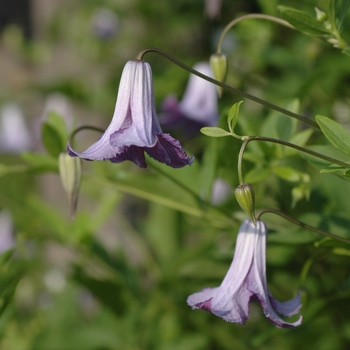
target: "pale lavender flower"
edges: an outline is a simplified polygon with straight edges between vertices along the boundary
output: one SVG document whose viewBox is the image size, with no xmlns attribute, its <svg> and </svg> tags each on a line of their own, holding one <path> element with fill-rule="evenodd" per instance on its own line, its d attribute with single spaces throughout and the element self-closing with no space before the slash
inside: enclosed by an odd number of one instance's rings
<svg viewBox="0 0 350 350">
<path fill-rule="evenodd" d="M 214 180 L 212 188 L 211 198 L 210 202 L 214 205 L 219 205 L 225 202 L 229 197 L 232 193 L 232 188 L 229 183 L 224 180 L 220 178 L 218 178 Z"/>
<path fill-rule="evenodd" d="M 167 96 L 163 103 L 161 108 L 162 114 L 161 122 L 163 126 L 192 129 L 198 133 L 202 126 L 215 126 L 218 122 L 218 99 L 216 87 L 215 85 L 193 74 L 191 74 L 184 94 L 180 102 L 177 100 L 176 96 L 172 95 Z M 192 68 L 203 74 L 212 78 L 213 76 L 209 63 L 205 62 L 199 62 Z"/>
<path fill-rule="evenodd" d="M 210 19 L 214 19 L 215 18 L 220 17 L 221 8 L 221 4 L 222 0 L 205 0 L 205 12 Z"/>
<path fill-rule="evenodd" d="M 283 320 L 278 314 L 289 317 L 298 313 L 302 305 L 299 295 L 289 301 L 283 302 L 274 299 L 267 285 L 266 278 L 266 245 L 267 229 L 265 225 L 262 221 L 257 221 L 255 227 L 251 220 L 245 220 L 241 226 L 238 233 L 234 257 L 227 274 L 219 287 L 213 288 L 206 288 L 199 292 L 188 296 L 187 303 L 194 309 L 203 309 L 207 310 L 229 322 L 233 322 L 239 324 L 244 324 L 249 316 L 249 304 L 252 299 L 257 299 L 261 303 L 266 317 L 279 328 L 286 328 L 295 327 L 301 324 L 302 319 L 301 315 L 298 320 L 290 323 Z"/>
<path fill-rule="evenodd" d="M 119 27 L 119 20 L 116 14 L 110 9 L 105 7 L 100 7 L 102 8 L 97 8 L 94 12 L 92 16 L 91 25 L 91 30 L 94 35 L 99 38 L 103 40 L 108 40 L 113 38 L 117 34 Z"/>
<path fill-rule="evenodd" d="M 17 104 L 13 103 L 9 103 L 4 105 L 0 112 L 0 150 L 4 152 L 11 153 L 20 153 L 29 150 L 32 146 L 32 139 L 29 130 L 28 130 L 22 110 Z"/>
<path fill-rule="evenodd" d="M 128 61 L 124 68 L 121 79 L 114 114 L 111 123 L 100 139 L 85 151 L 80 153 L 73 150 L 68 143 L 67 150 L 71 156 L 77 156 L 87 160 L 110 160 L 111 162 L 118 163 L 127 160 L 132 161 L 140 167 L 146 167 L 144 152 L 145 151 L 153 158 L 174 168 L 179 168 L 192 163 L 193 158 L 188 157 L 178 141 L 167 134 L 163 134 L 157 118 L 155 107 L 151 67 L 148 63 L 140 60 Z"/>
</svg>

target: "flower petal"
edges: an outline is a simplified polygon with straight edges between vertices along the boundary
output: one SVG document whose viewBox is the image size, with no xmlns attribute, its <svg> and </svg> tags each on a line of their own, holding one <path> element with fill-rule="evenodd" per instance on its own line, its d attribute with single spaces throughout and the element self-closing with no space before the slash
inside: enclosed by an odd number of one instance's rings
<svg viewBox="0 0 350 350">
<path fill-rule="evenodd" d="M 128 146 L 130 147 L 124 146 L 122 152 L 118 154 L 114 157 L 109 159 L 110 161 L 114 163 L 119 163 L 128 160 L 133 162 L 137 165 L 142 168 L 146 168 L 147 166 L 145 160 L 144 151 L 142 147 L 132 146 Z"/>
<path fill-rule="evenodd" d="M 217 287 L 215 288 L 205 288 L 201 291 L 197 293 L 195 293 L 191 295 L 187 298 L 187 304 L 193 308 L 191 309 L 200 309 L 198 308 L 204 309 L 208 311 L 212 311 L 211 306 L 211 301 L 216 292 L 218 288 Z"/>
<path fill-rule="evenodd" d="M 158 135 L 158 140 L 154 147 L 149 148 L 145 146 L 145 151 L 153 158 L 160 162 L 162 162 L 174 168 L 179 168 L 193 163 L 193 157 L 188 157 L 184 150 L 182 148 L 179 141 L 173 138 L 168 134 L 163 133 Z"/>
<path fill-rule="evenodd" d="M 279 328 L 288 328 L 297 326 L 301 324 L 302 318 L 300 317 L 298 321 L 292 323 L 284 321 L 277 313 L 278 311 L 270 301 L 273 300 L 277 306 L 284 311 L 280 314 L 287 316 L 285 313 L 292 315 L 299 311 L 289 314 L 297 308 L 298 299 L 287 302 L 279 302 L 273 298 L 268 288 L 266 280 L 266 247 L 267 229 L 265 225 L 262 221 L 257 221 L 257 240 L 255 245 L 255 249 L 253 263 L 247 279 L 247 284 L 248 288 L 259 300 L 263 308 L 264 313 L 267 318 Z"/>
<path fill-rule="evenodd" d="M 270 293 L 269 298 L 270 302 L 275 311 L 279 314 L 289 317 L 298 313 L 299 312 L 301 307 L 302 307 L 300 295 L 299 294 L 294 298 L 290 300 L 283 302 L 276 300 Z"/>
</svg>

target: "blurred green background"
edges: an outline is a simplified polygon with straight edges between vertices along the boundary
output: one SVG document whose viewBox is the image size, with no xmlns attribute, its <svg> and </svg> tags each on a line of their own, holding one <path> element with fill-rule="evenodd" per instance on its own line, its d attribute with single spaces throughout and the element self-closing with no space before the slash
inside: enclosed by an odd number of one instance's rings
<svg viewBox="0 0 350 350">
<path fill-rule="evenodd" d="M 215 50 L 219 34 L 230 20 L 246 13 L 264 13 L 281 17 L 277 5 L 293 6 L 312 15 L 322 1 L 272 0 L 212 0 L 218 11 L 208 11 L 209 1 L 199 0 L 49 0 L 1 0 L 0 8 L 0 114 L 14 113 L 26 123 L 0 123 L 0 236 L 11 235 L 0 257 L 0 350 L 125 350 L 304 349 L 333 350 L 350 348 L 350 304 L 349 247 L 294 226 L 270 214 L 264 216 L 270 230 L 267 252 L 267 276 L 270 289 L 276 298 L 286 301 L 300 291 L 303 301 L 303 324 L 295 329 L 278 329 L 269 323 L 258 304 L 251 303 L 250 318 L 245 326 L 227 323 L 205 311 L 192 311 L 186 304 L 187 296 L 207 286 L 219 286 L 231 262 L 238 228 L 245 216 L 234 199 L 233 190 L 237 185 L 237 156 L 241 143 L 231 138 L 214 139 L 199 134 L 191 139 L 175 134 L 188 153 L 195 156 L 194 165 L 183 169 L 172 169 L 148 159 L 149 167 L 144 171 L 131 163 L 83 162 L 84 175 L 75 221 L 70 221 L 67 200 L 58 175 L 57 156 L 43 147 L 41 128 L 51 110 L 65 120 L 65 138 L 75 127 L 88 124 L 106 128 L 112 116 L 122 68 L 143 49 L 150 46 L 158 47 L 190 66 L 199 61 L 206 61 Z M 261 20 L 246 20 L 230 31 L 224 41 L 223 50 L 229 58 L 228 84 L 283 107 L 292 109 L 312 118 L 317 114 L 331 117 L 350 129 L 350 58 L 319 39 Z M 268 207 L 277 208 L 299 219 L 344 237 L 349 237 L 349 182 L 333 174 L 319 174 L 323 164 L 277 145 L 252 143 L 248 146 L 244 168 L 245 180 L 255 186 L 257 208 Z M 303 144 L 326 153 L 334 152 L 321 134 L 248 100 L 243 100 L 237 130 L 242 134 L 261 135 L 290 140 L 303 137 Z M 151 53 L 144 57 L 152 66 L 157 108 L 171 92 L 181 100 L 189 74 L 158 55 Z M 242 99 L 226 91 L 219 103 L 220 125 L 226 129 L 226 116 L 231 105 Z M 82 151 L 97 135 L 87 131 L 79 134 L 76 141 Z M 213 183 L 224 183 L 223 198 L 213 202 Z M 342 35 L 346 39 L 350 37 L 350 22 L 346 16 Z"/>
</svg>

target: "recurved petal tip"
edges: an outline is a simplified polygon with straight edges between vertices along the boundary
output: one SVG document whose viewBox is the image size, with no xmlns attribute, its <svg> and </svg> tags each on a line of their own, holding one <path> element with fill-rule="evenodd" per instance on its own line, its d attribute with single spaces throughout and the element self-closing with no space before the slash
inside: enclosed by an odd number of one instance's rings
<svg viewBox="0 0 350 350">
<path fill-rule="evenodd" d="M 158 135 L 158 141 L 154 147 L 145 147 L 145 151 L 153 158 L 160 162 L 165 163 L 165 164 L 174 168 L 179 168 L 183 167 L 187 165 L 191 165 L 195 157 L 189 157 L 186 153 L 182 148 L 180 142 L 172 137 L 168 134 L 163 133 Z"/>
</svg>

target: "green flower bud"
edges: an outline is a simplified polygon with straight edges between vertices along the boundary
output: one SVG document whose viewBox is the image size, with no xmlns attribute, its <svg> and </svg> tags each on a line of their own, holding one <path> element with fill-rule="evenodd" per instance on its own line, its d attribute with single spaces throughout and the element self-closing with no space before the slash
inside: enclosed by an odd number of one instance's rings
<svg viewBox="0 0 350 350">
<path fill-rule="evenodd" d="M 215 79 L 221 82 L 225 82 L 228 66 L 228 61 L 226 55 L 220 52 L 215 52 L 217 53 L 212 54 L 210 58 L 210 65 Z M 222 95 L 222 87 L 218 86 L 217 87 L 218 93 L 220 98 Z"/>
<path fill-rule="evenodd" d="M 324 22 L 327 18 L 327 17 L 326 13 L 322 11 L 316 7 L 315 6 L 316 16 L 317 20 L 321 22 Z"/>
<path fill-rule="evenodd" d="M 73 157 L 69 156 L 67 152 L 63 152 L 59 154 L 58 162 L 59 172 L 62 185 L 68 197 L 71 218 L 73 219 L 75 214 L 79 192 L 81 180 L 82 173 L 81 166 L 81 159 L 77 157 Z"/>
<path fill-rule="evenodd" d="M 244 183 L 240 185 L 235 189 L 235 196 L 241 208 L 247 213 L 251 220 L 254 224 L 254 226 L 256 222 L 255 215 L 255 198 L 254 191 L 253 187 L 249 184 Z"/>
</svg>

